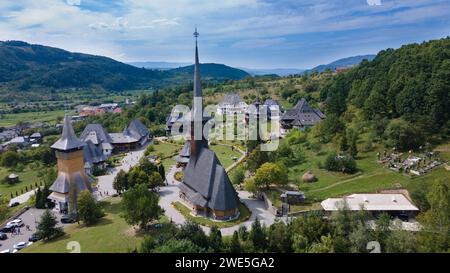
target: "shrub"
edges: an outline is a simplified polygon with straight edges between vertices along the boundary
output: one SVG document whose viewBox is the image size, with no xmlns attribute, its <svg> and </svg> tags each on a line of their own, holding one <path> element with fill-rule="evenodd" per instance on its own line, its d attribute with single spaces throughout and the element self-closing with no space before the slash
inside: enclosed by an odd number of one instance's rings
<svg viewBox="0 0 450 273">
<path fill-rule="evenodd" d="M 179 171 L 175 173 L 174 176 L 175 180 L 182 182 L 180 181 L 182 181 L 184 177 L 184 173 L 180 171 Z"/>
<path fill-rule="evenodd" d="M 342 156 L 338 156 L 337 154 L 333 152 L 328 155 L 325 160 L 323 166 L 326 170 L 331 171 L 341 171 L 345 173 L 352 173 L 356 172 L 357 169 L 356 162 L 351 156 L 346 155 Z"/>
</svg>

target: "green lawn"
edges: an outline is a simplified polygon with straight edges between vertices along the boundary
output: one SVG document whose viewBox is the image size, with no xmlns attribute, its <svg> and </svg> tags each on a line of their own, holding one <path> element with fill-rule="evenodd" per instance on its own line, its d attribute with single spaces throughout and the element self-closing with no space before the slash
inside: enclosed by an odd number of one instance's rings
<svg viewBox="0 0 450 273">
<path fill-rule="evenodd" d="M 234 163 L 233 157 L 237 158 L 238 159 L 242 156 L 240 152 L 231 149 L 231 147 L 220 145 L 211 145 L 209 148 L 215 152 L 218 158 L 222 165 L 225 169 Z"/>
<path fill-rule="evenodd" d="M 4 168 L 5 167 L 0 167 L 0 178 L 1 180 L 5 177 L 12 173 L 19 174 L 20 182 L 10 185 L 7 183 L 0 183 L 0 194 L 8 199 L 10 199 L 11 192 L 15 196 L 16 190 L 20 196 L 22 188 L 25 193 L 25 186 L 27 186 L 29 191 L 31 184 L 34 189 L 35 187 L 35 183 L 40 183 L 40 179 L 37 175 L 39 170 L 26 168 L 22 172 L 18 172 Z"/>
<path fill-rule="evenodd" d="M 127 224 L 123 218 L 119 215 L 121 210 L 119 198 L 110 198 L 102 201 L 106 216 L 101 219 L 99 223 L 90 227 L 80 226 L 76 223 L 69 226 L 65 229 L 66 234 L 60 238 L 45 243 L 40 241 L 21 251 L 25 253 L 65 253 L 70 252 L 66 248 L 68 242 L 72 241 L 76 241 L 80 243 L 82 253 L 125 253 L 138 248 L 143 239 L 142 235 L 135 235 L 131 226 Z"/>
<path fill-rule="evenodd" d="M 250 218 L 251 214 L 250 210 L 243 204 L 241 203 L 239 207 L 240 215 L 237 219 L 230 221 L 223 222 L 221 221 L 214 221 L 210 219 L 203 217 L 197 217 L 190 214 L 191 210 L 182 203 L 178 201 L 171 204 L 186 218 L 200 225 L 211 227 L 216 226 L 219 228 L 225 228 L 234 226 L 246 221 Z"/>
<path fill-rule="evenodd" d="M 175 159 L 176 155 L 182 148 L 182 146 L 178 144 L 171 143 L 165 142 L 161 142 L 157 144 L 153 144 L 150 146 L 153 146 L 155 150 L 152 152 L 150 152 L 150 155 L 158 155 L 162 154 L 163 158 L 162 163 L 166 171 L 168 171 L 169 170 L 171 166 L 176 164 L 176 160 Z"/>
<path fill-rule="evenodd" d="M 12 114 L 5 114 L 0 117 L 0 126 L 8 126 L 15 125 L 19 122 L 44 122 L 56 124 L 56 119 L 59 115 L 59 117 L 63 117 L 65 112 L 64 110 L 60 110 L 56 111 L 33 112 L 31 112 Z M 69 114 L 74 114 L 74 112 L 69 112 Z"/>
<path fill-rule="evenodd" d="M 158 144 L 152 144 L 155 150 L 149 153 L 152 155 L 158 155 L 162 154 L 164 158 L 162 162 L 167 171 L 172 165 L 177 164 L 175 159 L 179 152 L 183 146 L 178 144 L 165 142 L 161 142 Z M 230 149 L 231 147 L 220 145 L 211 145 L 210 149 L 214 151 L 224 168 L 226 168 L 235 162 L 233 161 L 233 157 L 239 158 L 241 155 L 238 151 Z"/>
</svg>

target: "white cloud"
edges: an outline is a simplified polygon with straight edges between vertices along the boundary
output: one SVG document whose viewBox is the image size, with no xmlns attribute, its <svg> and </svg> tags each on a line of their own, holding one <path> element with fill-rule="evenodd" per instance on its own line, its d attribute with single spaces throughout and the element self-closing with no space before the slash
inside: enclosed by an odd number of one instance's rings
<svg viewBox="0 0 450 273">
<path fill-rule="evenodd" d="M 80 6 L 82 1 L 80 0 L 66 0 L 66 3 L 69 5 L 76 6 Z"/>
<path fill-rule="evenodd" d="M 268 48 L 299 48 L 287 36 L 330 32 L 337 33 L 343 31 L 373 29 L 383 27 L 394 27 L 430 20 L 443 20 L 450 17 L 450 7 L 447 0 L 390 0 L 346 0 L 344 5 L 342 0 L 231 0 L 223 1 L 201 0 L 128 0 L 116 1 L 110 9 L 89 6 L 90 1 L 72 0 L 21 0 L 0 0 L 0 40 L 15 39 L 61 47 L 65 49 L 138 60 L 171 58 L 181 58 L 185 60 L 191 57 L 193 27 L 198 24 L 202 49 L 205 49 L 204 56 L 214 58 L 231 51 L 259 49 L 264 51 Z M 113 3 L 105 0 L 102 5 L 109 6 Z"/>
</svg>

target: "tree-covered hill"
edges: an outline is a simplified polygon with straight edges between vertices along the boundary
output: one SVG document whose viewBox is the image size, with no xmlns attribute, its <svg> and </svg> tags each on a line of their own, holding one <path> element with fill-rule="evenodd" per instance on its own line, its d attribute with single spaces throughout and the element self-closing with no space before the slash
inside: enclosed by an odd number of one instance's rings
<svg viewBox="0 0 450 273">
<path fill-rule="evenodd" d="M 110 58 L 79 53 L 73 53 L 61 49 L 39 45 L 30 44 L 20 41 L 0 42 L 0 90 L 21 91 L 72 88 L 95 88 L 114 91 L 116 90 L 160 88 L 170 85 L 185 83 L 192 80 L 189 67 L 165 71 L 139 68 L 116 61 Z M 208 64 L 202 66 L 204 75 L 210 80 L 217 81 L 228 79 L 237 80 L 249 75 L 245 72 L 224 65 Z"/>
<path fill-rule="evenodd" d="M 450 104 L 450 38 L 446 38 L 417 44 L 406 45 L 396 50 L 390 49 L 380 51 L 373 61 L 364 61 L 357 67 L 347 72 L 331 77 L 321 89 L 321 100 L 326 102 L 326 113 L 331 114 L 342 115 L 352 107 L 362 109 L 364 119 L 372 122 L 379 132 L 384 132 L 390 120 L 395 119 L 403 126 L 410 128 L 411 138 L 417 138 L 441 132 L 448 135 Z"/>
<path fill-rule="evenodd" d="M 250 74 L 240 69 L 233 68 L 222 64 L 210 63 L 201 64 L 200 68 L 203 81 L 204 80 L 216 80 L 221 81 L 229 79 L 233 79 L 238 80 L 242 79 L 250 75 Z M 174 73 L 183 75 L 187 77 L 192 78 L 194 73 L 194 65 L 177 68 L 169 70 Z"/>
</svg>

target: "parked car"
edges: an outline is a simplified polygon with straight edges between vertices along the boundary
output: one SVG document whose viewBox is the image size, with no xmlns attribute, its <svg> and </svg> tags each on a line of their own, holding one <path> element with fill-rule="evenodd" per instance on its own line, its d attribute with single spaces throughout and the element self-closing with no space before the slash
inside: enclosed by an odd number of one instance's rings
<svg viewBox="0 0 450 273">
<path fill-rule="evenodd" d="M 11 228 L 3 227 L 4 228 L 0 228 L 0 232 L 5 233 L 11 232 Z"/>
<path fill-rule="evenodd" d="M 14 249 L 15 249 L 19 250 L 24 248 L 32 244 L 32 242 L 20 242 L 14 245 Z"/>
<path fill-rule="evenodd" d="M 68 223 L 72 223 L 76 222 L 76 219 L 68 215 L 65 215 L 61 217 L 61 223 L 67 224 Z"/>
<path fill-rule="evenodd" d="M 15 207 L 21 204 L 18 202 L 13 202 L 15 203 L 11 203 L 10 206 L 11 207 Z"/>
<path fill-rule="evenodd" d="M 11 228 L 9 229 L 16 227 L 20 227 L 24 226 L 24 224 L 22 220 L 20 219 L 16 219 L 12 221 L 11 221 L 6 224 L 6 228 Z"/>
<path fill-rule="evenodd" d="M 10 253 L 12 252 L 8 249 L 7 249 L 0 251 L 0 253 Z"/>
<path fill-rule="evenodd" d="M 0 232 L 0 240 L 6 240 L 8 238 L 7 234 L 6 234 L 2 232 Z"/>
<path fill-rule="evenodd" d="M 33 233 L 29 238 L 28 241 L 31 242 L 35 242 L 40 240 L 41 239 L 37 233 Z"/>
</svg>

